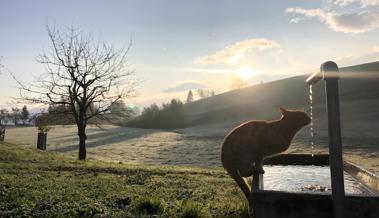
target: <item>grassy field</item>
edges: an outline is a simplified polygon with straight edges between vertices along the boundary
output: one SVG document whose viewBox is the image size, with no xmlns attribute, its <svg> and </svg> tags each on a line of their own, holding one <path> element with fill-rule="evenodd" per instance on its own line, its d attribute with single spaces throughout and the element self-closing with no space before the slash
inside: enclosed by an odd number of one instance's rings
<svg viewBox="0 0 379 218">
<path fill-rule="evenodd" d="M 223 140 L 223 136 L 228 129 L 202 128 L 190 128 L 173 132 L 173 131 L 154 130 L 138 129 L 114 126 L 105 126 L 101 129 L 91 125 L 88 129 L 88 142 L 87 146 L 88 158 L 110 162 L 136 164 L 165 165 L 190 166 L 212 168 L 217 168 L 221 167 L 220 158 L 221 145 Z M 364 141 L 355 141 L 351 138 L 343 137 L 344 146 L 343 150 L 344 158 L 376 173 L 379 173 L 379 148 L 375 146 L 376 142 L 371 144 Z M 78 140 L 74 126 L 55 126 L 48 134 L 48 143 L 47 150 L 62 152 L 76 158 L 78 149 Z M 33 127 L 26 127 L 22 128 L 7 129 L 6 142 L 21 145 L 27 148 L 36 148 L 36 142 L 37 130 Z M 327 147 L 318 145 L 312 149 L 309 145 L 310 140 L 307 133 L 307 128 L 297 135 L 287 153 L 328 153 Z M 316 142 L 322 144 L 327 144 L 327 139 L 319 137 Z M 353 137 L 358 138 L 357 133 Z"/>
<path fill-rule="evenodd" d="M 103 160 L 110 162 L 119 162 L 137 164 L 155 164 L 208 167 L 220 167 L 220 146 L 223 139 L 206 137 L 187 137 L 186 135 L 168 131 L 139 129 L 114 126 L 104 126 L 100 129 L 94 126 L 89 126 L 87 133 L 88 138 L 87 145 L 87 157 L 91 159 Z M 74 126 L 55 126 L 48 134 L 48 150 L 63 152 L 76 157 L 78 150 L 78 138 Z M 37 130 L 33 127 L 7 129 L 6 142 L 21 145 L 25 147 L 36 147 Z"/>
<path fill-rule="evenodd" d="M 247 217 L 247 205 L 239 189 L 224 171 L 185 167 L 133 165 L 98 161 L 88 161 L 82 162 L 63 154 L 50 151 L 42 151 L 6 143 L 0 143 L 0 217 L 153 217 L 157 214 L 161 217 Z"/>
</svg>

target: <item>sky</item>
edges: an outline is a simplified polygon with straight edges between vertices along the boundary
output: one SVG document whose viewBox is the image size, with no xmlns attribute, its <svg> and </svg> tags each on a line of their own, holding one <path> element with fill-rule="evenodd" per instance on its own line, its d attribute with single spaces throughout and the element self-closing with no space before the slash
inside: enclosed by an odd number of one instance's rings
<svg viewBox="0 0 379 218">
<path fill-rule="evenodd" d="M 231 89 L 231 85 L 235 79 L 243 79 L 250 85 L 317 71 L 321 63 L 328 60 L 333 60 L 340 66 L 345 66 L 375 61 L 379 60 L 379 0 L 267 0 L 263 1 L 245 0 L 181 0 L 67 0 L 63 1 L 51 0 L 0 0 L 0 62 L 2 66 L 0 77 L 0 107 L 12 107 L 13 97 L 18 97 L 16 83 L 7 72 L 8 70 L 22 80 L 31 82 L 45 71 L 44 66 L 36 61 L 37 56 L 50 48 L 46 25 L 61 27 L 73 25 L 81 30 L 117 47 L 125 46 L 132 41 L 132 47 L 128 54 L 128 68 L 136 72 L 136 76 L 141 82 L 133 98 L 124 100 L 129 104 L 135 104 L 141 108 L 155 102 L 159 103 L 166 102 L 175 97 L 184 101 L 189 90 L 206 89 L 221 93 Z"/>
</svg>

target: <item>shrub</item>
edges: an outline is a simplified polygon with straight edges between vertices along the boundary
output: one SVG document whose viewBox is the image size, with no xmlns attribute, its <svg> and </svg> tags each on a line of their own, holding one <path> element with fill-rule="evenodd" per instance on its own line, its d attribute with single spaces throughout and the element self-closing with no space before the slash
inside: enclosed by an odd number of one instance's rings
<svg viewBox="0 0 379 218">
<path fill-rule="evenodd" d="M 181 211 L 179 215 L 180 218 L 202 218 L 209 217 L 209 214 L 200 206 L 191 201 L 185 201 L 182 203 L 181 210 Z"/>
<path fill-rule="evenodd" d="M 132 211 L 135 216 L 148 215 L 155 215 L 163 213 L 164 209 L 164 205 L 156 198 L 141 198 L 137 200 L 136 200 L 132 207 Z"/>
</svg>

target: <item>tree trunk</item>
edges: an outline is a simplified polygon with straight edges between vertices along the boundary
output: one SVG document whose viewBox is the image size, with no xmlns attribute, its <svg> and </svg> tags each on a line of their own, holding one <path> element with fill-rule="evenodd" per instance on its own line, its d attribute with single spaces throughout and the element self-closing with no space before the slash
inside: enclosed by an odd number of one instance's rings
<svg viewBox="0 0 379 218">
<path fill-rule="evenodd" d="M 79 146 L 79 160 L 85 160 L 86 158 L 86 151 L 85 138 L 84 140 L 83 136 L 79 136 L 79 141 L 80 139 Z"/>
<path fill-rule="evenodd" d="M 86 137 L 85 130 L 84 128 L 80 130 L 79 131 L 79 135 L 78 133 L 79 137 L 79 160 L 85 160 L 86 158 Z"/>
<path fill-rule="evenodd" d="M 86 138 L 87 140 L 86 133 L 86 127 L 85 118 L 80 116 L 78 126 L 79 145 L 79 160 L 85 160 L 86 158 Z"/>
</svg>

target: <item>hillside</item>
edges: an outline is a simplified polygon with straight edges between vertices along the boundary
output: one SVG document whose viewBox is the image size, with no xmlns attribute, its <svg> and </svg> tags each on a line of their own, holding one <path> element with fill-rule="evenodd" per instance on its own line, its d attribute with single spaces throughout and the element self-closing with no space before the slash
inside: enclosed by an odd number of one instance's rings
<svg viewBox="0 0 379 218">
<path fill-rule="evenodd" d="M 186 104 L 186 111 L 189 115 L 190 128 L 180 130 L 189 134 L 198 135 L 209 135 L 222 137 L 232 127 L 243 121 L 253 119 L 275 119 L 280 117 L 277 107 L 283 107 L 291 109 L 308 109 L 309 88 L 305 82 L 306 78 L 310 75 L 304 75 L 248 87 L 241 89 L 228 92 L 212 97 Z M 379 92 L 379 62 L 374 62 L 365 64 L 341 68 L 340 71 L 341 78 L 339 84 L 341 108 L 341 120 L 345 145 L 374 145 L 379 147 L 379 138 L 377 133 L 379 130 Z M 314 118 L 318 144 L 325 144 L 327 132 L 324 83 L 321 81 L 313 87 L 314 111 Z M 298 140 L 309 141 L 309 131 L 305 128 L 297 138 Z"/>
</svg>

